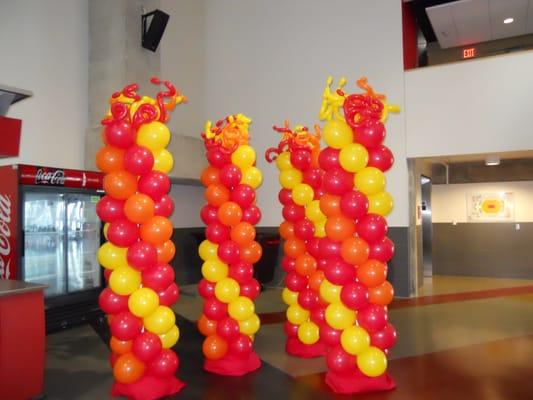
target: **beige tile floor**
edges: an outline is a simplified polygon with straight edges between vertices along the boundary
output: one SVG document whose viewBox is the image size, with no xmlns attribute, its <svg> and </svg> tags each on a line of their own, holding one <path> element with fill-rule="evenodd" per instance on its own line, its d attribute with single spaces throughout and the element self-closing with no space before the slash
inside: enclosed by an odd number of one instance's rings
<svg viewBox="0 0 533 400">
<path fill-rule="evenodd" d="M 432 277 L 425 277 L 422 286 L 419 291 L 418 296 L 436 295 L 467 292 L 513 287 L 533 285 L 533 280 L 519 279 L 488 278 L 480 277 L 448 276 L 436 276 Z"/>
</svg>

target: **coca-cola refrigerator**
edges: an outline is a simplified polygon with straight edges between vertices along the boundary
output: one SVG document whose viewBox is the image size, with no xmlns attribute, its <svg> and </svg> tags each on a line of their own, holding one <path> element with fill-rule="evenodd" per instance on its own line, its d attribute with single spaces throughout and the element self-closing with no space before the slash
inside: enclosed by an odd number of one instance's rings
<svg viewBox="0 0 533 400">
<path fill-rule="evenodd" d="M 102 174 L 95 172 L 25 165 L 0 166 L 0 279 L 14 279 L 46 284 L 45 303 L 47 331 L 52 331 L 76 324 L 98 315 L 97 297 L 102 288 L 103 276 L 96 257 L 97 251 L 102 242 L 102 225 L 96 213 L 96 205 L 102 195 Z"/>
</svg>

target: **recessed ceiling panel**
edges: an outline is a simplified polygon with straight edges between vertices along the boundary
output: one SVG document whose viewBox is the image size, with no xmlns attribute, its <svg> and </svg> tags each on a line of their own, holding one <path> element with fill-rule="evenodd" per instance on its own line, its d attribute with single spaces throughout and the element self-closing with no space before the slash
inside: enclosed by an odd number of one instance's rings
<svg viewBox="0 0 533 400">
<path fill-rule="evenodd" d="M 527 19 L 529 0 L 507 0 L 503 1 L 499 0 L 489 0 L 490 16 L 491 22 L 492 36 L 492 40 L 522 35 L 527 34 Z M 513 18 L 513 23 L 503 23 L 508 18 Z"/>
</svg>

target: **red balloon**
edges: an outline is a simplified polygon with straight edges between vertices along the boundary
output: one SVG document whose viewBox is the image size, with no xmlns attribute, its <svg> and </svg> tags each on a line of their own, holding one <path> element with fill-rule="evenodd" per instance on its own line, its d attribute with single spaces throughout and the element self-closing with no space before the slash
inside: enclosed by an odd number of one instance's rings
<svg viewBox="0 0 533 400">
<path fill-rule="evenodd" d="M 368 166 L 377 168 L 384 172 L 388 171 L 392 166 L 394 162 L 394 157 L 390 149 L 384 145 L 380 145 L 376 147 L 368 150 L 369 157 Z"/>
<path fill-rule="evenodd" d="M 221 168 L 219 175 L 220 182 L 228 188 L 233 190 L 241 182 L 242 174 L 240 168 L 233 164 L 227 164 Z"/>
<path fill-rule="evenodd" d="M 357 370 L 356 365 L 356 357 L 349 354 L 344 351 L 341 346 L 336 346 L 328 351 L 326 357 L 326 363 L 329 369 L 333 372 L 344 375 L 349 375 Z"/>
<path fill-rule="evenodd" d="M 141 333 L 143 326 L 142 320 L 138 318 L 128 311 L 123 311 L 116 315 L 115 315 L 110 324 L 110 329 L 112 336 L 113 336 L 120 340 L 126 341 L 131 340 Z"/>
<path fill-rule="evenodd" d="M 146 331 L 136 337 L 133 341 L 133 345 L 132 350 L 134 355 L 140 360 L 144 362 L 149 362 L 153 360 L 161 352 L 162 348 L 162 344 L 160 338 L 156 335 L 150 332 Z"/>
<path fill-rule="evenodd" d="M 284 219 L 290 222 L 294 223 L 304 218 L 305 218 L 305 208 L 302 206 L 297 205 L 293 203 L 294 204 L 289 204 L 284 206 L 282 210 L 282 214 Z"/>
<path fill-rule="evenodd" d="M 305 288 L 298 294 L 298 304 L 302 307 L 308 310 L 312 310 L 313 309 L 319 305 L 319 296 L 317 292 L 311 289 Z"/>
<path fill-rule="evenodd" d="M 174 210 L 174 202 L 170 196 L 169 195 L 165 195 L 161 197 L 161 199 L 157 202 L 155 202 L 155 213 L 153 213 L 157 216 L 162 216 L 167 218 L 171 216 L 173 214 Z"/>
<path fill-rule="evenodd" d="M 379 305 L 371 304 L 371 305 L 361 310 L 357 314 L 357 320 L 360 325 L 370 333 L 379 331 L 383 329 L 387 323 L 388 319 L 387 312 L 385 307 Z"/>
<path fill-rule="evenodd" d="M 346 193 L 341 197 L 340 204 L 341 211 L 344 215 L 353 219 L 358 219 L 362 217 L 367 214 L 369 205 L 368 202 L 368 198 L 362 193 L 356 190 L 353 190 Z"/>
<path fill-rule="evenodd" d="M 171 306 L 175 303 L 176 303 L 179 298 L 180 294 L 179 288 L 175 282 L 171 283 L 168 288 L 163 291 L 158 292 L 159 300 L 160 305 Z"/>
<path fill-rule="evenodd" d="M 240 248 L 238 244 L 230 240 L 223 241 L 218 247 L 217 254 L 221 261 L 227 264 L 231 264 L 236 263 L 240 260 Z"/>
<path fill-rule="evenodd" d="M 256 198 L 256 193 L 254 189 L 250 186 L 245 184 L 237 184 L 230 194 L 230 200 L 238 204 L 242 209 L 246 209 L 252 205 Z"/>
<path fill-rule="evenodd" d="M 209 163 L 213 166 L 217 168 L 222 168 L 226 165 L 230 163 L 231 163 L 231 157 L 229 153 L 221 151 L 219 148 L 212 148 L 207 151 L 206 156 L 207 159 Z"/>
<path fill-rule="evenodd" d="M 174 375 L 178 369 L 179 365 L 179 360 L 176 354 L 172 350 L 168 349 L 163 349 L 159 354 L 153 361 L 149 363 L 148 368 L 148 374 L 157 377 L 162 378 L 169 377 Z"/>
<path fill-rule="evenodd" d="M 325 308 L 321 306 L 316 306 L 310 310 L 310 317 L 311 321 L 312 321 L 319 325 L 319 326 L 325 323 Z M 320 303 L 320 298 L 319 301 Z"/>
<path fill-rule="evenodd" d="M 153 267 L 146 269 L 142 272 L 142 281 L 143 285 L 152 289 L 157 292 L 164 291 L 170 284 L 174 282 L 175 274 L 173 269 L 170 265 L 161 263 Z"/>
<path fill-rule="evenodd" d="M 304 149 L 297 149 L 290 153 L 290 161 L 292 165 L 295 168 L 301 171 L 308 169 L 311 164 L 311 151 Z"/>
<path fill-rule="evenodd" d="M 105 222 L 109 223 L 117 220 L 125 218 L 124 209 L 124 205 L 125 201 L 116 199 L 108 195 L 106 195 L 99 200 L 96 206 L 96 212 L 99 218 Z"/>
<path fill-rule="evenodd" d="M 208 225 L 216 221 L 218 221 L 218 213 L 217 215 L 218 210 L 217 207 L 212 206 L 212 205 L 207 204 L 201 208 L 200 216 L 202 220 L 205 225 Z"/>
<path fill-rule="evenodd" d="M 281 265 L 283 269 L 286 273 L 289 273 L 295 271 L 296 261 L 295 259 L 287 256 L 284 256 L 281 262 Z"/>
<path fill-rule="evenodd" d="M 323 187 L 326 192 L 331 194 L 338 195 L 342 195 L 352 189 L 354 183 L 353 174 L 346 171 L 341 168 L 334 168 L 325 172 L 323 180 Z"/>
<path fill-rule="evenodd" d="M 370 246 L 369 255 L 369 259 L 375 259 L 384 263 L 386 263 L 391 260 L 394 255 L 394 243 L 387 237 L 385 237 L 380 240 L 374 243 Z"/>
<path fill-rule="evenodd" d="M 366 119 L 355 131 L 355 141 L 361 144 L 368 149 L 378 147 L 382 143 L 385 138 L 386 133 L 385 128 L 382 122 L 378 120 L 370 119 Z"/>
<path fill-rule="evenodd" d="M 205 299 L 213 298 L 215 294 L 215 283 L 207 281 L 206 279 L 201 279 L 198 284 L 198 291 L 201 296 Z"/>
<path fill-rule="evenodd" d="M 340 168 L 339 157 L 340 150 L 329 147 L 325 147 L 325 148 L 321 150 L 318 161 L 319 161 L 319 165 L 322 170 L 327 171 L 332 170 L 330 169 Z"/>
<path fill-rule="evenodd" d="M 127 247 L 133 245 L 139 238 L 139 230 L 138 225 L 126 219 L 121 219 L 110 223 L 107 233 L 107 236 L 110 242 L 116 246 L 123 247 Z"/>
<path fill-rule="evenodd" d="M 129 265 L 136 269 L 141 271 L 145 269 L 156 265 L 157 261 L 157 249 L 151 244 L 144 241 L 140 241 L 133 244 L 128 248 L 127 253 L 127 260 Z"/>
<path fill-rule="evenodd" d="M 281 204 L 284 205 L 294 204 L 292 200 L 292 191 L 291 189 L 287 189 L 283 188 L 285 189 L 281 189 L 278 195 L 278 198 Z"/>
<path fill-rule="evenodd" d="M 359 311 L 364 309 L 370 305 L 368 288 L 360 283 L 353 282 L 344 286 L 341 291 L 341 300 L 344 305 L 349 308 L 353 310 Z"/>
<path fill-rule="evenodd" d="M 255 225 L 260 222 L 261 217 L 261 213 L 260 209 L 256 206 L 252 205 L 247 208 L 243 210 L 243 212 L 242 221 L 247 222 L 253 225 Z"/>
<path fill-rule="evenodd" d="M 123 311 L 128 311 L 128 296 L 123 296 L 119 295 L 114 292 L 109 288 L 105 288 L 99 295 L 99 305 L 103 312 L 107 314 L 117 314 Z"/>
<path fill-rule="evenodd" d="M 253 277 L 254 272 L 253 265 L 244 261 L 240 260 L 234 264 L 230 265 L 229 272 L 229 277 L 235 279 L 238 283 L 243 284 L 250 281 Z"/>
<path fill-rule="evenodd" d="M 324 323 L 319 326 L 319 330 L 320 338 L 328 347 L 332 347 L 340 345 L 340 339 L 342 332 L 341 330 L 337 330 L 331 327 L 326 323 Z"/>
<path fill-rule="evenodd" d="M 313 237 L 307 241 L 307 249 L 308 253 L 316 259 L 320 257 L 321 257 L 320 248 L 320 244 L 321 240 L 317 237 Z"/>
<path fill-rule="evenodd" d="M 388 322 L 383 329 L 379 331 L 374 332 L 370 334 L 371 341 L 371 345 L 379 348 L 385 350 L 392 348 L 396 344 L 397 340 L 397 334 L 395 329 L 393 325 Z"/>
<path fill-rule="evenodd" d="M 206 234 L 206 238 L 213 243 L 220 244 L 230 239 L 230 228 L 217 221 L 216 221 L 207 225 L 205 232 Z"/>
<path fill-rule="evenodd" d="M 291 322 L 286 321 L 284 325 L 284 330 L 285 334 L 289 337 L 297 337 L 298 335 L 298 331 L 299 325 L 295 325 L 290 323 Z"/>
<path fill-rule="evenodd" d="M 324 269 L 325 276 L 332 284 L 337 285 L 346 285 L 354 280 L 356 271 L 354 267 L 338 257 L 329 260 L 328 266 Z"/>
<path fill-rule="evenodd" d="M 315 229 L 313 222 L 306 218 L 299 220 L 294 223 L 294 232 L 297 238 L 304 240 L 309 240 L 314 237 Z"/>
<path fill-rule="evenodd" d="M 285 279 L 285 283 L 288 289 L 294 292 L 299 292 L 306 288 L 307 284 L 307 278 L 295 272 L 291 272 L 286 275 Z"/>
<path fill-rule="evenodd" d="M 135 133 L 131 126 L 129 122 L 122 120 L 113 122 L 105 127 L 105 137 L 108 144 L 116 147 L 125 149 L 131 146 L 135 143 Z"/>
<path fill-rule="evenodd" d="M 365 240 L 370 244 L 378 241 L 383 239 L 386 235 L 388 231 L 388 226 L 386 221 L 384 217 L 376 214 L 368 214 L 362 218 L 358 221 L 357 228 L 357 232 L 360 237 Z"/>
<path fill-rule="evenodd" d="M 239 334 L 238 338 L 230 342 L 228 350 L 229 353 L 245 360 L 249 356 L 252 351 L 252 347 L 253 345 L 251 339 L 247 335 L 243 334 Z"/>
<path fill-rule="evenodd" d="M 152 171 L 143 175 L 139 178 L 138 185 L 138 191 L 147 195 L 151 197 L 155 202 L 159 202 L 163 196 L 169 192 L 171 185 L 169 177 L 165 174 L 157 171 Z"/>
<path fill-rule="evenodd" d="M 341 243 L 332 240 L 326 237 L 321 239 L 319 249 L 320 247 L 320 256 L 325 259 L 330 259 L 340 257 L 341 251 Z"/>
<path fill-rule="evenodd" d="M 153 167 L 154 163 L 154 157 L 151 151 L 147 148 L 143 146 L 133 145 L 127 149 L 124 155 L 124 163 L 125 169 L 135 175 L 142 175 L 147 173 L 151 171 Z"/>
<path fill-rule="evenodd" d="M 240 328 L 238 322 L 230 317 L 226 317 L 221 320 L 217 323 L 217 334 L 221 337 L 229 342 L 235 340 L 239 337 L 240 333 Z"/>
<path fill-rule="evenodd" d="M 256 299 L 259 295 L 261 291 L 261 287 L 259 283 L 256 279 L 252 279 L 247 282 L 240 285 L 240 294 L 241 296 L 245 296 L 251 299 L 252 300 Z"/>
<path fill-rule="evenodd" d="M 109 281 L 110 276 L 113 271 L 109 269 L 105 269 L 104 272 L 104 277 L 107 284 Z"/>
<path fill-rule="evenodd" d="M 227 312 L 227 304 L 218 301 L 215 297 L 208 299 L 204 302 L 203 311 L 204 315 L 209 319 L 218 321 L 228 315 Z"/>
<path fill-rule="evenodd" d="M 320 187 L 322 183 L 322 178 L 323 174 L 321 170 L 318 168 L 308 168 L 303 174 L 303 182 L 310 185 L 315 191 L 320 188 Z"/>
</svg>

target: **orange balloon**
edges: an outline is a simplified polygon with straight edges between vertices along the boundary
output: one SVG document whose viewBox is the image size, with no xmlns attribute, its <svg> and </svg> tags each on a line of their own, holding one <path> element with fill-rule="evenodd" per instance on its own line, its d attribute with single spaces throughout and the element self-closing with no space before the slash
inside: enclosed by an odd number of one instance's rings
<svg viewBox="0 0 533 400">
<path fill-rule="evenodd" d="M 348 218 L 341 215 L 342 216 L 337 216 L 328 218 L 325 227 L 326 235 L 332 240 L 341 242 L 350 237 L 354 234 L 355 230 L 355 225 L 354 221 Z"/>
<path fill-rule="evenodd" d="M 118 170 L 124 170 L 124 158 L 125 150 L 121 149 L 108 145 L 103 147 L 97 152 L 96 157 L 96 165 L 101 172 L 107 173 Z"/>
<path fill-rule="evenodd" d="M 369 289 L 369 298 L 370 302 L 377 305 L 386 306 L 392 302 L 394 295 L 394 290 L 392 286 L 388 281 L 384 281 L 383 283 L 378 286 Z"/>
<path fill-rule="evenodd" d="M 243 246 L 249 243 L 255 239 L 256 233 L 255 228 L 250 223 L 246 222 L 241 222 L 236 225 L 231 229 L 230 236 L 231 240 L 235 242 L 240 246 Z"/>
<path fill-rule="evenodd" d="M 105 175 L 103 182 L 103 186 L 107 194 L 114 198 L 124 200 L 136 193 L 137 185 L 137 181 L 136 177 L 132 174 L 124 170 L 115 170 L 117 171 L 112 171 Z"/>
<path fill-rule="evenodd" d="M 154 216 L 140 226 L 140 235 L 141 239 L 147 242 L 156 246 L 162 244 L 171 238 L 173 232 L 173 228 L 172 224 L 169 219 L 161 216 Z"/>
<path fill-rule="evenodd" d="M 120 356 L 116 361 L 113 368 L 113 374 L 117 382 L 125 384 L 130 384 L 135 382 L 139 380 L 144 374 L 146 367 L 144 363 L 136 358 L 132 353 L 127 353 Z"/>
<path fill-rule="evenodd" d="M 255 241 L 251 241 L 251 242 L 244 246 L 240 247 L 240 256 L 242 260 L 251 264 L 254 264 L 260 260 L 262 255 L 262 248 L 259 243 Z"/>
<path fill-rule="evenodd" d="M 320 209 L 326 216 L 330 217 L 341 216 L 340 201 L 341 197 L 339 196 L 328 194 L 324 194 L 320 199 Z"/>
<path fill-rule="evenodd" d="M 367 261 L 361 265 L 357 269 L 357 277 L 359 281 L 370 288 L 375 287 L 382 284 L 386 280 L 387 274 L 387 268 L 386 264 L 374 259 L 372 259 Z"/>
<path fill-rule="evenodd" d="M 319 161 L 320 150 L 319 146 L 316 146 L 311 152 L 311 162 L 310 166 L 313 168 L 318 168 L 319 166 Z"/>
<path fill-rule="evenodd" d="M 133 341 L 131 340 L 127 341 L 123 341 L 116 338 L 116 337 L 112 336 L 110 340 L 110 347 L 112 351 L 113 352 L 120 355 L 124 354 L 129 353 L 132 351 Z"/>
<path fill-rule="evenodd" d="M 209 336 L 215 334 L 217 329 L 217 321 L 208 319 L 203 313 L 200 318 L 197 322 L 197 326 L 201 334 L 205 336 Z"/>
<path fill-rule="evenodd" d="M 107 316 L 106 314 L 108 325 L 110 325 L 111 324 L 114 318 L 114 315 L 110 314 L 108 314 Z"/>
<path fill-rule="evenodd" d="M 219 184 L 220 183 L 219 176 L 219 169 L 211 166 L 207 166 L 202 172 L 200 180 L 205 187 L 207 187 L 211 185 Z"/>
<path fill-rule="evenodd" d="M 364 240 L 360 238 L 356 237 L 350 237 L 342 242 L 341 249 L 341 256 L 343 260 L 353 265 L 358 266 L 362 265 L 363 263 L 367 261 L 369 254 L 369 247 L 368 243 Z"/>
<path fill-rule="evenodd" d="M 280 236 L 285 240 L 290 239 L 295 237 L 294 228 L 294 224 L 288 221 L 285 221 L 280 224 L 279 229 Z"/>
<path fill-rule="evenodd" d="M 154 202 L 151 197 L 141 193 L 137 193 L 129 197 L 126 201 L 124 205 L 124 212 L 127 218 L 131 221 L 138 224 L 142 224 L 149 220 L 150 218 L 154 216 L 155 208 Z"/>
<path fill-rule="evenodd" d="M 213 184 L 208 186 L 205 192 L 205 198 L 209 204 L 216 207 L 220 207 L 225 202 L 229 201 L 230 193 L 228 189 L 224 186 L 220 184 Z"/>
<path fill-rule="evenodd" d="M 317 262 L 314 257 L 306 253 L 301 255 L 296 258 L 295 265 L 295 269 L 297 273 L 303 276 L 308 276 L 315 272 L 317 267 Z"/>
<path fill-rule="evenodd" d="M 285 241 L 284 246 L 284 251 L 287 256 L 295 259 L 306 252 L 306 247 L 305 243 L 301 240 L 296 238 L 292 238 Z"/>
<path fill-rule="evenodd" d="M 168 240 L 162 244 L 156 245 L 157 255 L 157 261 L 160 263 L 169 263 L 174 257 L 176 251 L 175 246 L 172 240 Z"/>
<path fill-rule="evenodd" d="M 325 278 L 325 273 L 321 270 L 316 270 L 316 271 L 312 273 L 309 277 L 308 285 L 312 290 L 319 291 L 320 286 L 322 282 Z"/>
<path fill-rule="evenodd" d="M 214 334 L 207 337 L 204 341 L 202 347 L 203 353 L 207 359 L 212 360 L 216 360 L 220 359 L 225 356 L 228 350 L 228 343 L 222 338 L 216 334 Z"/>
<path fill-rule="evenodd" d="M 243 214 L 240 206 L 234 202 L 228 201 L 220 205 L 217 213 L 219 221 L 223 224 L 229 226 L 234 226 L 241 222 Z"/>
</svg>

